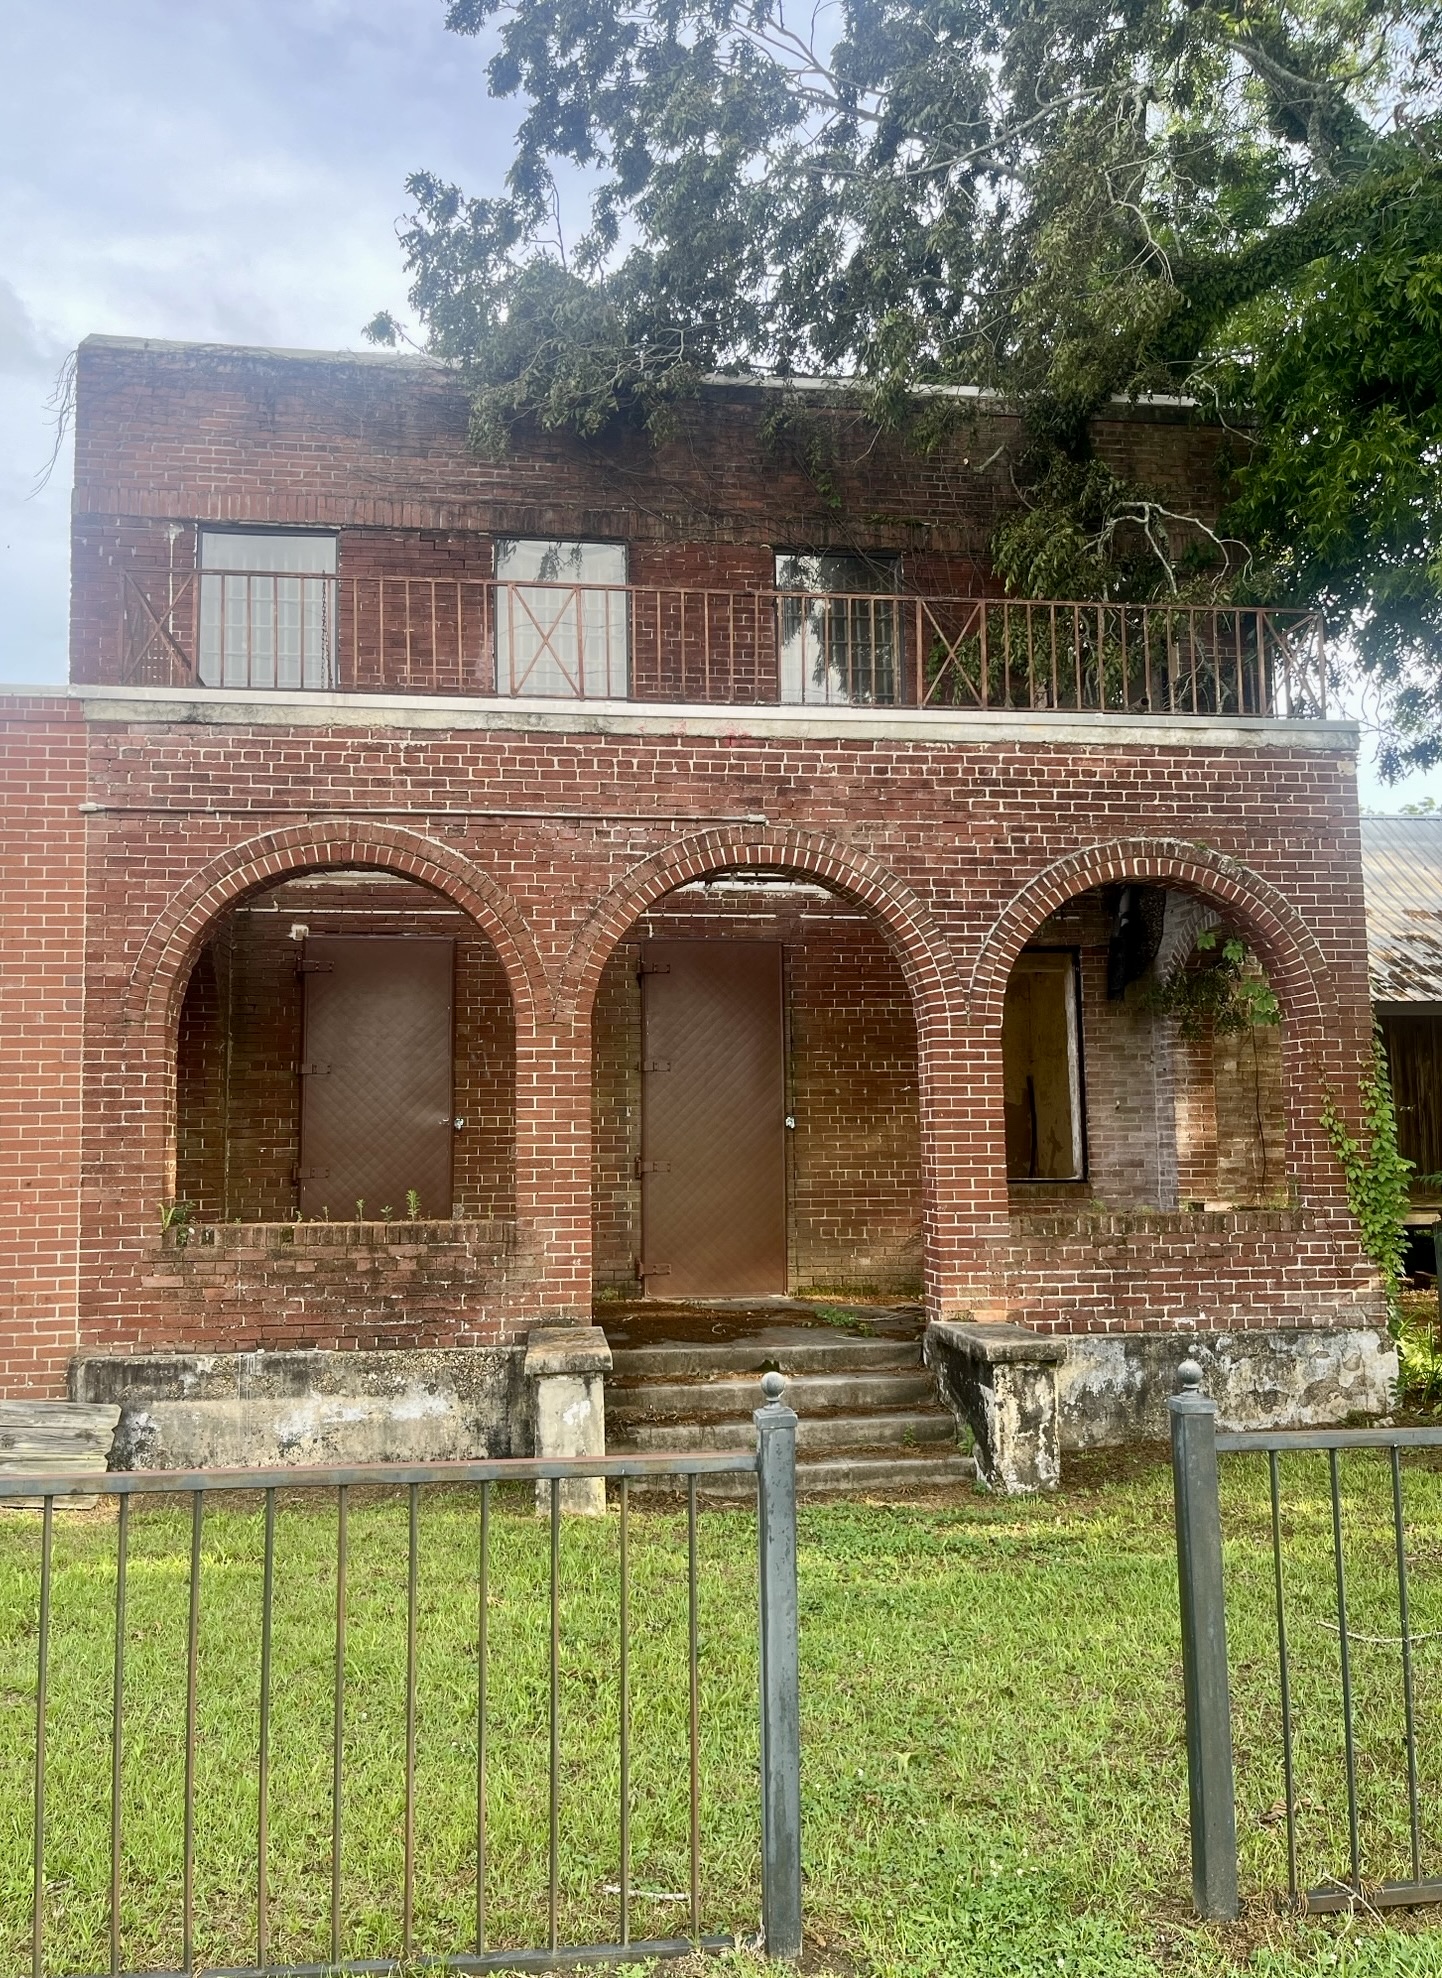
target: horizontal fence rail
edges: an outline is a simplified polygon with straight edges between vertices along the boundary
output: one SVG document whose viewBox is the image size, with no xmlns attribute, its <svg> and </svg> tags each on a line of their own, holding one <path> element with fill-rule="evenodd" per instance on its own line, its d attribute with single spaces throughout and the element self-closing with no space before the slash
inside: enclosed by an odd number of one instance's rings
<svg viewBox="0 0 1442 1978">
<path fill-rule="evenodd" d="M 1265 1457 L 1266 1624 L 1275 1672 L 1274 1710 L 1279 1734 L 1282 1798 L 1264 1818 L 1279 1823 L 1285 1838 L 1288 1897 L 1304 1914 L 1442 1903 L 1442 1858 L 1428 1859 L 1422 1732 L 1433 1714 L 1419 1699 L 1419 1651 L 1442 1640 L 1442 1627 L 1417 1627 L 1414 1570 L 1419 1552 L 1407 1518 L 1403 1454 L 1442 1456 L 1442 1427 L 1218 1433 L 1216 1405 L 1203 1395 L 1201 1366 L 1187 1361 L 1181 1368 L 1182 1392 L 1170 1400 L 1186 1716 L 1194 1897 L 1199 1914 L 1225 1920 L 1240 1911 L 1238 1823 L 1233 1730 L 1235 1666 L 1228 1649 L 1228 1596 L 1237 1599 L 1240 1562 L 1225 1563 L 1219 1456 Z M 1304 1733 L 1314 1770 L 1333 1723 L 1340 1726 L 1339 1770 L 1345 1829 L 1343 1860 L 1323 1860 L 1321 1878 L 1312 1882 L 1305 1865 L 1306 1824 L 1325 1830 L 1331 1808 L 1303 1783 Z M 1319 1561 L 1310 1572 L 1287 1552 L 1287 1516 L 1300 1500 L 1320 1508 Z M 1369 1853 L 1382 1845 L 1376 1829 L 1381 1812 L 1402 1832 L 1403 1874 L 1385 1877 L 1369 1871 Z M 1315 1655 L 1309 1659 L 1307 1698 L 1299 1696 L 1299 1623 L 1309 1627 L 1309 1645 L 1325 1640 L 1332 1671 L 1319 1700 Z M 1354 1480 L 1371 1493 L 1372 1525 L 1359 1534 L 1360 1510 L 1349 1519 L 1342 1460 L 1352 1454 L 1366 1466 Z M 1359 1628 L 1353 1606 L 1362 1565 L 1370 1609 L 1383 1617 Z M 1358 1696 L 1358 1649 L 1371 1657 L 1365 1699 Z M 1437 1591 L 1428 1579 L 1426 1595 L 1435 1609 Z"/>
<path fill-rule="evenodd" d="M 1322 623 L 1319 614 L 1262 607 L 1058 601 L 893 594 L 529 583 L 493 579 L 230 571 L 141 574 L 122 572 L 120 678 L 125 684 L 658 702 L 1024 711 L 1181 717 L 1326 718 L 1329 688 Z"/>
<path fill-rule="evenodd" d="M 94 1912 L 110 1978 L 140 1970 L 258 1974 L 389 1973 L 424 1964 L 471 1971 L 655 1959 L 733 1947 L 737 1936 L 704 1927 L 702 1637 L 698 1492 L 710 1478 L 756 1476 L 759 1613 L 761 1940 L 769 1955 L 794 1958 L 801 1949 L 794 1412 L 782 1401 L 783 1378 L 765 1376 L 755 1452 L 0 1477 L 0 1505 L 38 1502 L 38 1579 L 32 1616 L 1 1615 L 5 1648 L 33 1632 L 34 1716 L 29 1956 L 31 1977 L 78 1968 L 68 1942 L 57 1968 L 47 1952 L 59 1912 Z M 599 1477 L 615 1483 L 614 1590 L 606 1671 L 617 1728 L 611 1783 L 616 1849 L 600 1893 L 614 1898 L 614 1941 L 568 1942 L 562 1920 L 578 1899 L 565 1879 L 567 1797 L 580 1794 L 563 1705 L 568 1583 L 562 1485 Z M 544 1776 L 518 1813 L 516 1723 L 498 1756 L 496 1627 L 519 1597 L 497 1562 L 498 1517 L 534 1530 L 534 1512 L 507 1511 L 506 1485 L 540 1485 L 548 1524 L 544 1588 L 531 1589 L 543 1664 L 524 1738 Z M 637 1728 L 667 1713 L 685 1725 L 680 1748 L 658 1761 L 683 1788 L 685 1888 L 660 1894 L 635 1883 L 636 1763 Z M 397 1914 L 377 1916 L 374 1887 L 347 1909 L 349 1849 L 379 1845 L 360 1808 L 353 1737 L 383 1695 L 390 1700 L 398 1781 L 383 1789 L 367 1746 L 364 1794 L 396 1796 Z M 447 1872 L 472 1889 L 463 1942 L 422 1913 L 417 1888 L 429 1843 L 439 1742 L 471 1754 L 469 1830 Z M 72 1610 L 57 1621 L 56 1511 L 69 1497 L 115 1504 L 107 1620 L 87 1611 L 82 1644 Z M 684 1491 L 683 1618 L 661 1623 L 675 1580 L 650 1570 L 639 1598 L 631 1485 L 659 1479 Z M 131 1833 L 175 1862 L 174 1903 L 162 1926 L 179 1958 L 150 1966 L 130 1955 L 126 1919 L 139 1876 Z M 443 1590 L 470 1604 L 470 1690 L 422 1708 L 422 1664 L 434 1647 L 437 1574 Z M 238 1888 L 202 1902 L 203 1818 L 251 1805 L 249 1922 Z M 173 1642 L 182 1758 L 169 1802 L 155 1729 L 161 1701 L 132 1666 L 139 1646 L 160 1632 Z M 495 1861 L 535 1863 L 542 1879 L 522 1907 L 545 1921 L 542 1942 L 496 1942 Z M 104 1749 L 105 1841 L 82 1834 L 73 1794 L 73 1748 L 91 1734 Z M 256 1686 L 238 1732 L 218 1668 L 220 1626 L 241 1632 Z M 299 1499 L 330 1560 L 298 1587 L 279 1507 Z M 237 1518 L 258 1497 L 258 1602 L 236 1623 Z M 276 1820 L 307 1820 L 314 1831 L 300 1878 L 290 1848 L 285 1889 L 276 1888 Z M 102 1651 L 109 1679 L 105 1726 L 72 1678 L 79 1658 Z M 686 1927 L 667 1935 L 634 1935 L 634 1918 L 675 1901 Z M 317 1733 L 307 1761 L 312 1798 L 296 1800 L 296 1723 Z M 157 1618 L 156 1571 L 182 1571 L 177 1599 Z M 169 1534 L 163 1559 L 135 1513 L 148 1503 Z M 65 1798 L 51 1790 L 57 1740 L 70 1755 Z M 658 1700 L 654 1641 L 677 1644 Z M 17 1523 L 4 1524 L 6 1580 L 13 1594 Z M 377 1660 L 376 1613 L 396 1616 L 389 1650 Z M 430 1542 L 427 1505 L 463 1550 Z M 296 1665 L 300 1602 L 317 1628 Z M 300 1911 L 314 1956 L 294 1958 Z M 530 1815 L 535 1839 L 516 1854 L 520 1816 Z M 18 1838 L 25 1815 L 14 1803 L 0 1810 Z M 638 1651 L 646 1646 L 647 1687 L 638 1693 Z M 317 1523 L 317 1496 L 334 1500 L 330 1518 Z M 167 1877 L 140 1893 L 163 1904 Z M 595 1545 L 580 1563 L 595 1580 Z"/>
</svg>

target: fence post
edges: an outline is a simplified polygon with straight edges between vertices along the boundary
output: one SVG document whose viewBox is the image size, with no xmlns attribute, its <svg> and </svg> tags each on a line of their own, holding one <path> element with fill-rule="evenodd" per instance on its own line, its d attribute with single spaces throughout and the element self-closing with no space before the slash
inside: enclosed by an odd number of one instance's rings
<svg viewBox="0 0 1442 1978">
<path fill-rule="evenodd" d="M 1215 1442 L 1217 1405 L 1201 1393 L 1203 1369 L 1189 1359 L 1178 1368 L 1183 1391 L 1169 1399 L 1176 1523 L 1185 1706 L 1194 1905 L 1202 1918 L 1230 1920 L 1239 1914 L 1234 1785 L 1218 1474 Z"/>
<path fill-rule="evenodd" d="M 761 1378 L 765 1404 L 756 1411 L 760 1590 L 761 1783 L 762 1789 L 762 1926 L 766 1952 L 771 1958 L 798 1959 L 802 1949 L 800 1815 L 799 1668 L 795 1458 L 797 1415 L 781 1398 L 786 1383 L 779 1373 L 769 1372 Z"/>
</svg>

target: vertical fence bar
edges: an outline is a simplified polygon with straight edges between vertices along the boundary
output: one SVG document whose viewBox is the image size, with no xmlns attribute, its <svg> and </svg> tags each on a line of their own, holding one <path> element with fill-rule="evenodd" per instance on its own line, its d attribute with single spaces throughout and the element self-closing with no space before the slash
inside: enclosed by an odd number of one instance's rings
<svg viewBox="0 0 1442 1978">
<path fill-rule="evenodd" d="M 1283 1739 L 1284 1789 L 1285 1794 L 1289 1894 L 1294 1902 L 1298 1895 L 1295 1775 L 1290 1678 L 1289 1644 L 1287 1636 L 1281 1534 L 1279 1468 L 1277 1451 L 1268 1451 L 1279 1669 L 1279 1686 Z"/>
<path fill-rule="evenodd" d="M 1415 1699 L 1409 1590 L 1399 1448 L 1394 1444 L 1390 1450 L 1395 1544 L 1399 1597 L 1400 1644 L 1404 1694 L 1404 1714 L 1408 1777 L 1410 1834 L 1412 1876 L 1414 1883 L 1421 1880 L 1420 1831 L 1415 1716 Z"/>
<path fill-rule="evenodd" d="M 408 1545 L 406 1647 L 403 1909 L 402 1930 L 402 1958 L 409 1963 L 413 1950 L 414 1894 L 417 1652 L 418 1529 L 419 1485 L 412 1483 L 408 1490 Z"/>
<path fill-rule="evenodd" d="M 765 1404 L 752 1415 L 758 1434 L 757 1452 L 760 1621 L 762 1840 L 762 1928 L 768 1956 L 796 1960 L 802 1948 L 800 1797 L 799 1667 L 795 1479 L 796 1413 L 782 1401 L 785 1377 L 772 1371 L 761 1378 Z"/>
<path fill-rule="evenodd" d="M 123 1716 L 126 1613 L 127 1597 L 129 1496 L 121 1495 L 118 1507 L 117 1549 L 113 1671 L 112 1678 L 110 1874 L 108 1912 L 110 1968 L 111 1978 L 119 1978 L 121 1962 L 120 1913 L 122 1834 Z"/>
<path fill-rule="evenodd" d="M 257 1841 L 257 1966 L 264 1970 L 268 1956 L 268 1836 L 269 1762 L 275 1521 L 276 1491 L 273 1486 L 265 1491 L 263 1585 L 259 1717 Z"/>
<path fill-rule="evenodd" d="M 194 1943 L 194 1891 L 198 1657 L 204 1493 L 198 1490 L 192 1493 L 191 1543 L 188 1593 L 184 1776 L 182 1913 L 183 1971 L 188 1974 L 195 1970 Z"/>
<path fill-rule="evenodd" d="M 43 1978 L 43 1957 L 45 1884 L 46 1742 L 53 1522 L 53 1496 L 43 1498 L 42 1521 L 40 1599 L 38 1630 L 35 1735 L 32 1909 L 32 1978 Z"/>
<path fill-rule="evenodd" d="M 697 1477 L 693 1474 L 687 1478 L 688 1597 L 688 1716 L 689 1738 L 689 1890 L 691 1935 L 694 1941 L 700 1938 L 700 1759 L 699 1736 L 699 1633 L 697 1519 Z"/>
<path fill-rule="evenodd" d="M 1201 1916 L 1219 1921 L 1238 1915 L 1238 1872 L 1219 1493 L 1215 1441 L 1217 1405 L 1201 1394 L 1202 1368 L 1190 1359 L 1179 1368 L 1182 1391 L 1169 1399 L 1176 1521 L 1182 1652 L 1185 1696 L 1194 1905 Z"/>
<path fill-rule="evenodd" d="M 549 1729 L 548 1928 L 548 1948 L 553 1952 L 559 1947 L 558 1916 L 559 1818 L 559 1565 L 560 1539 L 560 1485 L 557 1479 L 551 1478 L 549 1492 L 550 1543 Z"/>
<path fill-rule="evenodd" d="M 1344 1558 L 1343 1559 L 1338 1453 L 1335 1448 L 1328 1451 L 1338 1626 L 1340 1679 L 1342 1692 L 1350 1860 L 1353 1892 L 1360 1894 L 1361 1880 L 1360 1843 L 1357 1795 L 1355 1738 Z"/>
<path fill-rule="evenodd" d="M 620 1942 L 623 1947 L 630 1944 L 631 1800 L 630 1783 L 630 1678 L 629 1655 L 630 1633 L 629 1548 L 629 1479 L 623 1476 L 619 1485 L 619 1711 L 620 1843 L 619 1892 L 620 1904 Z"/>
<path fill-rule="evenodd" d="M 342 1888 L 343 1790 L 345 1671 L 347 1623 L 348 1533 L 348 1488 L 342 1484 L 337 1490 L 337 1534 L 335 1635 L 333 1677 L 333 1721 L 331 1807 L 332 1813 L 330 1927 L 331 1961 L 334 1966 L 340 1963 Z"/>
<path fill-rule="evenodd" d="M 487 1929 L 486 1902 L 487 1847 L 488 1639 L 490 1516 L 491 1485 L 483 1482 L 481 1488 L 478 1582 L 477 1642 L 478 1646 L 477 1711 L 476 1828 L 476 1887 L 475 1952 L 479 1956 L 485 1953 Z"/>
</svg>

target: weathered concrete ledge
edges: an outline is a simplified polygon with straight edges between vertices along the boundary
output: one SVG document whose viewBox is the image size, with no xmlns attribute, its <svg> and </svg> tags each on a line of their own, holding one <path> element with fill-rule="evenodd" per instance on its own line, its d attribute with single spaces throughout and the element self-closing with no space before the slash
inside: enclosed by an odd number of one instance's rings
<svg viewBox="0 0 1442 1978">
<path fill-rule="evenodd" d="M 1056 1373 L 1067 1352 L 1064 1341 L 1005 1324 L 972 1324 L 933 1320 L 924 1334 L 923 1357 L 936 1374 L 942 1398 L 973 1434 L 978 1479 L 1011 1495 L 1056 1488 L 1061 1473 Z"/>
<path fill-rule="evenodd" d="M 601 1327 L 584 1325 L 532 1329 L 524 1359 L 524 1376 L 533 1389 L 535 1454 L 545 1458 L 599 1457 L 605 1455 L 604 1377 L 613 1367 L 611 1348 Z M 603 1515 L 605 1511 L 605 1481 L 585 1478 L 562 1481 L 559 1493 L 560 1509 L 572 1514 Z M 549 1509 L 550 1484 L 537 1483 L 537 1510 Z"/>
<path fill-rule="evenodd" d="M 1177 1330 L 1061 1336 L 1065 1356 L 1056 1373 L 1062 1450 L 1084 1450 L 1135 1441 L 1164 1439 L 1168 1435 L 1167 1397 L 1176 1391 L 1176 1369 L 1184 1359 L 1193 1358 L 1204 1368 L 1206 1393 L 1219 1405 L 1219 1427 L 1233 1430 L 1337 1425 L 1351 1415 L 1381 1415 L 1391 1407 L 1398 1373 L 1397 1349 L 1384 1330 L 1372 1327 L 1248 1328 L 1224 1333 Z"/>
<path fill-rule="evenodd" d="M 531 1388 L 523 1374 L 524 1348 L 518 1346 L 356 1351 L 308 1350 L 222 1354 L 80 1355 L 71 1364 L 70 1386 L 76 1401 L 109 1403 L 119 1410 L 111 1467 L 169 1469 L 376 1462 L 390 1460 L 443 1461 L 531 1454 L 534 1436 Z"/>
<path fill-rule="evenodd" d="M 104 1474 L 120 1414 L 116 1405 L 37 1400 L 0 1401 L 0 1474 L 21 1475 Z M 90 1509 L 97 1501 L 93 1495 L 70 1495 L 55 1499 L 58 1509 Z M 8 1509 L 39 1509 L 42 1503 L 40 1496 L 2 1499 L 0 1505 Z"/>
</svg>

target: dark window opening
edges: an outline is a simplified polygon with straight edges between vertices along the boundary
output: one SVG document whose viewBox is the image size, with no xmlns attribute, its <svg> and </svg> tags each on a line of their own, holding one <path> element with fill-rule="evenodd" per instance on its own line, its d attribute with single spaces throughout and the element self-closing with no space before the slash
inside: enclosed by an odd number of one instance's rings
<svg viewBox="0 0 1442 1978">
<path fill-rule="evenodd" d="M 1075 951 L 1025 951 L 1016 962 L 1007 986 L 1003 1022 L 1003 1047 L 1007 1173 L 1013 1181 L 1080 1181 L 1086 1176 L 1082 1094 L 1078 969 Z"/>
</svg>

